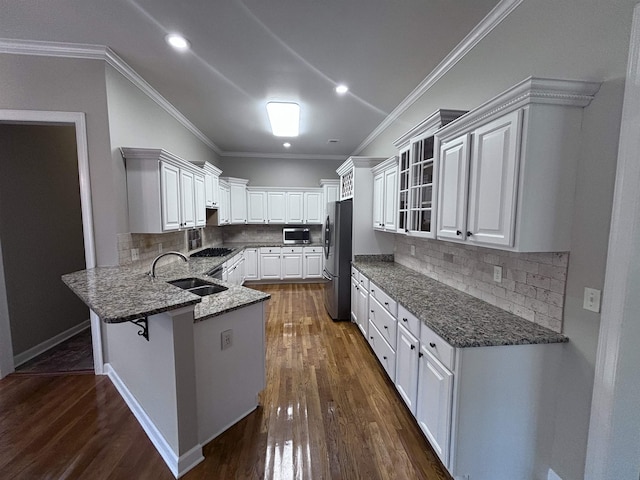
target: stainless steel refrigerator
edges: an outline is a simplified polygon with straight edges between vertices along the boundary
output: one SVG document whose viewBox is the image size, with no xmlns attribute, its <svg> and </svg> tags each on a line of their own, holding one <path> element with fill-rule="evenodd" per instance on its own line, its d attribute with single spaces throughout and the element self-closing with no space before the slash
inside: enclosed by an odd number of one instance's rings
<svg viewBox="0 0 640 480">
<path fill-rule="evenodd" d="M 333 320 L 350 320 L 350 273 L 352 253 L 352 215 L 353 211 L 352 200 L 345 200 L 340 202 L 329 202 L 328 207 L 328 215 L 325 221 L 323 232 L 323 239 L 325 260 L 324 273 L 325 281 L 324 298 L 325 308 Z"/>
</svg>

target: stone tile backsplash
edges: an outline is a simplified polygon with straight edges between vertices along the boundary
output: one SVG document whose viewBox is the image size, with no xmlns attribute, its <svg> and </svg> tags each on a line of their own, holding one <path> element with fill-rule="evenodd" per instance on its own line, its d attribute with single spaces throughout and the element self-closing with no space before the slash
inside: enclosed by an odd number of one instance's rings
<svg viewBox="0 0 640 480">
<path fill-rule="evenodd" d="M 396 262 L 422 273 L 427 276 L 471 295 L 512 313 L 557 332 L 562 332 L 564 299 L 569 256 L 569 252 L 545 253 L 518 253 L 407 236 L 403 235 L 396 235 L 394 254 Z M 498 283 L 493 280 L 494 266 L 502 266 L 502 282 Z M 415 249 L 415 256 L 411 252 L 412 245 Z"/>
<path fill-rule="evenodd" d="M 285 225 L 230 225 L 222 227 L 222 232 L 224 243 L 259 243 L 263 242 L 270 243 L 281 243 L 283 238 L 282 235 L 282 229 L 286 227 Z M 322 225 L 307 225 L 306 228 L 309 228 L 312 243 L 317 243 L 321 242 L 322 230 Z"/>
</svg>

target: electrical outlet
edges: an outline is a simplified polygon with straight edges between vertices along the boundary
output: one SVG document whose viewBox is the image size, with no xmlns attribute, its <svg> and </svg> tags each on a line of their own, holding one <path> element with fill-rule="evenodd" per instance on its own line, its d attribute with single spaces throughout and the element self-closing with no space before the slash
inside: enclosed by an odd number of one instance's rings
<svg viewBox="0 0 640 480">
<path fill-rule="evenodd" d="M 410 245 L 410 254 L 413 256 L 415 256 L 415 245 Z"/>
<path fill-rule="evenodd" d="M 131 249 L 131 255 L 132 261 L 138 261 L 139 259 L 139 250 L 138 248 L 135 248 Z"/>
<path fill-rule="evenodd" d="M 502 282 L 502 267 L 500 266 L 494 266 L 493 279 L 495 282 L 500 283 Z"/>
<path fill-rule="evenodd" d="M 162 243 L 159 243 L 158 246 L 158 252 L 159 254 L 163 252 L 163 248 Z"/>
<path fill-rule="evenodd" d="M 585 287 L 584 292 L 583 309 L 591 311 L 598 313 L 600 312 L 601 291 L 596 289 Z"/>
<path fill-rule="evenodd" d="M 231 347 L 232 345 L 232 330 L 230 329 L 226 330 L 221 333 L 221 349 L 224 350 Z"/>
</svg>

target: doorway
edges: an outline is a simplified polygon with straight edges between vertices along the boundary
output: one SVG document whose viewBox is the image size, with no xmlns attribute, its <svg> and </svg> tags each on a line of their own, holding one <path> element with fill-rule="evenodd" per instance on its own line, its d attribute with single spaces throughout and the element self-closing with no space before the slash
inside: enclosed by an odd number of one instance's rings
<svg viewBox="0 0 640 480">
<path fill-rule="evenodd" d="M 85 122 L 83 113 L 0 110 L 0 129 L 10 129 L 11 136 L 25 128 L 27 132 L 53 132 L 61 128 L 76 150 L 67 155 L 67 180 L 57 178 L 59 171 L 51 166 L 55 161 L 53 151 L 31 152 L 35 158 L 27 160 L 28 168 L 18 169 L 19 182 L 9 186 L 10 194 L 0 197 L 4 214 L 0 240 L 0 379 L 15 370 L 14 361 L 29 343 L 22 334 L 13 331 L 10 314 L 27 311 L 36 322 L 30 327 L 36 341 L 43 345 L 42 337 L 53 332 L 54 344 L 74 333 L 74 328 L 80 331 L 90 323 L 95 372 L 102 374 L 102 351 L 99 319 L 83 305 L 68 305 L 80 301 L 61 283 L 60 274 L 75 270 L 95 267 L 95 259 Z M 59 208 L 30 183 L 39 184 L 44 190 L 56 182 L 67 185 L 68 189 L 62 188 L 63 196 L 71 193 L 76 206 Z M 60 262 L 58 256 L 70 249 L 75 242 L 73 258 L 69 263 Z M 57 302 L 67 295 L 67 310 L 63 310 Z M 29 192 L 23 191 L 18 184 L 26 181 L 31 188 Z M 44 253 L 35 259 L 29 257 L 36 257 L 38 246 L 43 247 Z M 69 184 L 69 175 L 75 177 L 73 184 Z M 4 154 L 4 162 L 9 161 L 8 156 Z M 58 246 L 47 249 L 50 243 Z M 76 235 L 69 234 L 75 228 Z M 51 320 L 59 312 L 58 319 Z M 35 180 L 40 172 L 42 178 Z M 18 281 L 16 275 L 24 277 Z"/>
</svg>

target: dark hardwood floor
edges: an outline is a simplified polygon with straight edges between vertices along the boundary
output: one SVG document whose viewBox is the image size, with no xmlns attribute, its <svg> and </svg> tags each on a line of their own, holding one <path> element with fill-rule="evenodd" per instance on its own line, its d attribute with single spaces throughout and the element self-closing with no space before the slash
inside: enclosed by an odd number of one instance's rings
<svg viewBox="0 0 640 480">
<path fill-rule="evenodd" d="M 187 480 L 208 479 L 421 479 L 432 480 L 449 479 L 355 325 L 348 322 L 333 323 L 323 310 L 321 285 L 311 284 L 254 286 L 271 294 L 272 298 L 268 305 L 267 338 L 267 387 L 262 395 L 262 406 L 204 447 L 205 461 L 182 478 Z M 0 479 L 169 479 L 173 477 L 108 378 L 85 375 L 65 375 L 41 377 L 12 375 L 0 381 Z"/>
</svg>

